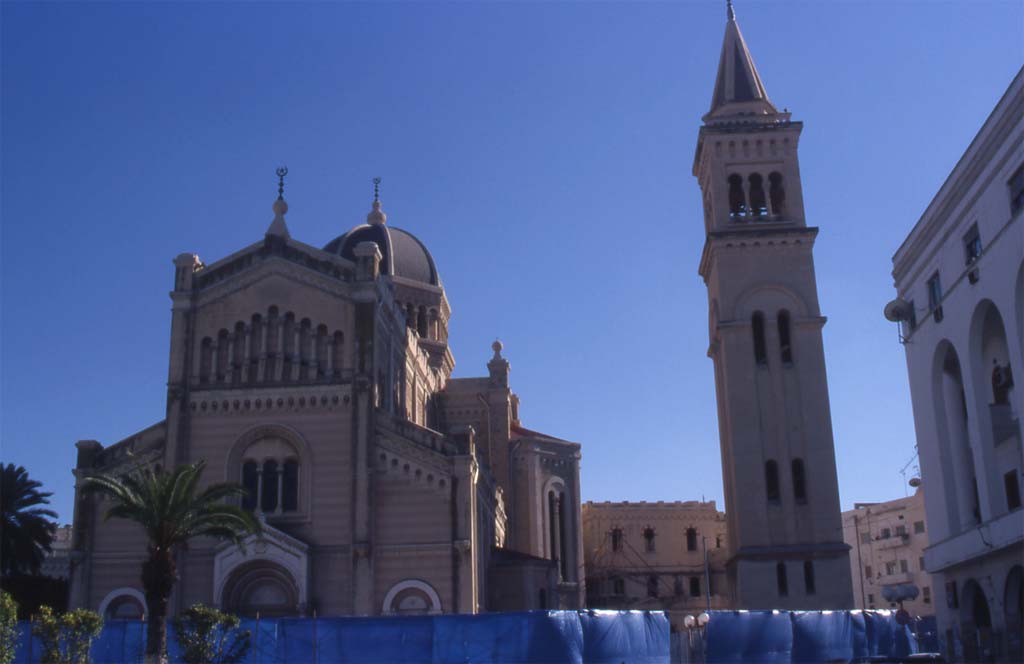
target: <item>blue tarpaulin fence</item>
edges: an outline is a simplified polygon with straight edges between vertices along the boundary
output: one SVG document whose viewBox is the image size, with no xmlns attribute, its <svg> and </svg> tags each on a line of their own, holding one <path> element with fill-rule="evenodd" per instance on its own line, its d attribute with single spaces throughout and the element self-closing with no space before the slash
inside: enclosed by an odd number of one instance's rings
<svg viewBox="0 0 1024 664">
<path fill-rule="evenodd" d="M 242 620 L 243 628 L 252 630 L 252 647 L 245 664 L 318 663 L 350 662 L 355 663 L 436 664 L 462 662 L 526 663 L 670 664 L 669 621 L 663 612 L 627 611 L 532 611 L 528 612 L 405 617 Z M 844 662 L 872 655 L 902 656 L 917 651 L 910 630 L 896 624 L 892 613 L 885 611 L 790 612 L 756 611 L 712 611 L 703 641 L 705 653 L 689 653 L 688 661 L 727 662 Z M 145 625 L 141 621 L 108 621 L 91 651 L 95 662 L 142 662 L 145 642 Z M 20 623 L 21 636 L 14 664 L 35 664 L 40 661 L 41 645 L 38 639 L 28 640 L 29 623 Z M 173 636 L 168 634 L 171 662 L 181 661 Z"/>
</svg>

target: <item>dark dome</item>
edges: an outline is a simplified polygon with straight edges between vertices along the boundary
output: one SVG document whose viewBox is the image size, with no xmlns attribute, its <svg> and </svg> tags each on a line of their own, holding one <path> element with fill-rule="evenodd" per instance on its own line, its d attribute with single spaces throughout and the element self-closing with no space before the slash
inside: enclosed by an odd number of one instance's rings
<svg viewBox="0 0 1024 664">
<path fill-rule="evenodd" d="M 356 227 L 327 244 L 323 250 L 355 261 L 354 248 L 361 242 L 370 241 L 377 244 L 382 254 L 380 267 L 381 273 L 405 278 L 437 286 L 441 286 L 434 260 L 424 245 L 413 235 L 399 228 L 382 224 L 364 224 Z"/>
</svg>

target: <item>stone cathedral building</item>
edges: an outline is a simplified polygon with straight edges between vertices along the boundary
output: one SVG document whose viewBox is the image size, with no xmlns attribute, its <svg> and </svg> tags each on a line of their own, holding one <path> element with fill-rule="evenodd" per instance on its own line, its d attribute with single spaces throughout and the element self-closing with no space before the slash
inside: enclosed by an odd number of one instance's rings
<svg viewBox="0 0 1024 664">
<path fill-rule="evenodd" d="M 265 522 L 265 533 L 241 550 L 231 544 L 199 541 L 179 553 L 180 578 L 170 607 L 173 612 L 199 601 L 245 615 L 372 615 L 579 607 L 583 600 L 579 476 L 580 445 L 526 429 L 519 418 L 519 398 L 509 387 L 509 365 L 497 341 L 483 377 L 451 378 L 455 361 L 448 344 L 449 303 L 433 257 L 415 235 L 389 224 L 377 195 L 366 221 L 318 249 L 291 237 L 285 219 L 287 204 L 279 195 L 271 225 L 262 239 L 209 265 L 190 252 L 175 258 L 166 418 L 108 448 L 93 440 L 78 442 L 77 479 L 94 472 L 125 473 L 137 464 L 176 465 L 206 459 L 205 482 L 236 481 L 249 489 L 244 504 Z M 130 521 L 102 519 L 108 506 L 97 497 L 76 492 L 71 607 L 88 607 L 116 617 L 136 617 L 147 610 L 139 578 L 146 545 L 142 530 Z"/>
<path fill-rule="evenodd" d="M 699 132 L 693 170 L 702 191 L 706 239 L 698 271 L 708 288 L 710 355 L 714 362 L 729 550 L 727 569 L 736 609 L 853 609 L 849 546 L 844 543 L 821 329 L 825 322 L 819 307 L 812 251 L 818 229 L 805 223 L 797 148 L 803 124 L 771 103 L 730 6 L 711 107 Z"/>
</svg>

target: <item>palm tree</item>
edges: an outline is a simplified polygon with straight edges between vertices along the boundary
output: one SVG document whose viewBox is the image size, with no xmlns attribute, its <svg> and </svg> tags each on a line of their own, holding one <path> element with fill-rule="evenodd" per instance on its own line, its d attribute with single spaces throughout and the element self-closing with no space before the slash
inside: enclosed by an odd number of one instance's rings
<svg viewBox="0 0 1024 664">
<path fill-rule="evenodd" d="M 243 486 L 231 483 L 215 483 L 197 493 L 198 482 L 205 467 L 205 460 L 166 471 L 156 468 L 142 468 L 122 477 L 103 474 L 87 477 L 84 481 L 85 491 L 102 493 L 112 498 L 114 503 L 106 513 L 106 518 L 122 518 L 134 521 L 142 526 L 148 538 L 148 556 L 142 567 L 142 582 L 149 612 L 147 623 L 147 659 L 165 660 L 167 640 L 166 620 L 169 597 L 177 578 L 175 552 L 191 539 L 203 536 L 232 541 L 242 547 L 245 536 L 260 533 L 261 525 L 250 513 L 233 504 L 224 503 L 223 499 L 246 495 Z"/>
<path fill-rule="evenodd" d="M 52 510 L 38 507 L 49 503 L 50 492 L 40 492 L 41 482 L 29 479 L 26 468 L 9 463 L 0 472 L 0 508 L 2 515 L 0 526 L 0 571 L 6 575 L 26 571 L 37 574 L 46 554 L 51 551 L 51 545 L 57 526 L 49 519 L 56 519 L 58 515 Z"/>
</svg>

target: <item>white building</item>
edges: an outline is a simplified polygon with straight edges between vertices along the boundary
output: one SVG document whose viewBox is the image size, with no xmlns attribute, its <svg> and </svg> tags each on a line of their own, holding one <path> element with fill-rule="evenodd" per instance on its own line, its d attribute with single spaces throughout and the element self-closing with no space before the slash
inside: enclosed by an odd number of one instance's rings
<svg viewBox="0 0 1024 664">
<path fill-rule="evenodd" d="M 1021 661 L 1024 512 L 1021 508 L 1022 461 L 1020 415 L 1024 412 L 1024 389 L 1014 384 L 1024 373 L 1024 158 L 1024 69 L 1013 82 L 893 258 L 897 299 L 886 307 L 886 316 L 901 323 L 906 352 L 931 544 L 925 552 L 926 569 L 935 576 L 939 629 L 949 652 L 972 661 L 991 659 Z"/>
</svg>

